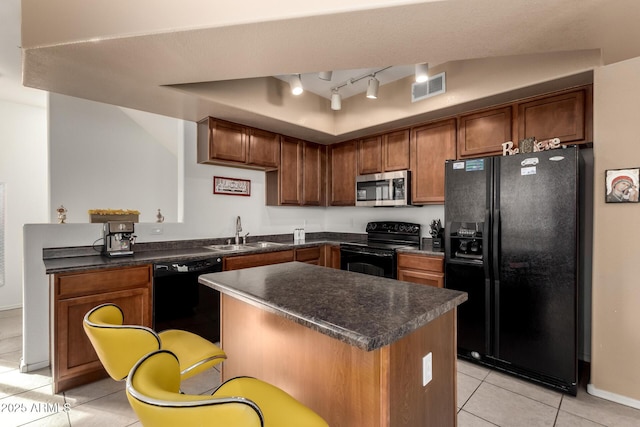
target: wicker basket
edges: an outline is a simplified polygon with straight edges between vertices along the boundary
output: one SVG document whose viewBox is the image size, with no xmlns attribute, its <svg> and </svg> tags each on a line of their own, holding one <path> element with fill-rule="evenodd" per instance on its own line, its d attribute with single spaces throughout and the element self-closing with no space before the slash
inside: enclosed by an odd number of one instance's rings
<svg viewBox="0 0 640 427">
<path fill-rule="evenodd" d="M 130 221 L 135 223 L 139 223 L 139 215 L 135 214 L 90 214 L 90 223 L 105 223 L 111 221 Z"/>
</svg>

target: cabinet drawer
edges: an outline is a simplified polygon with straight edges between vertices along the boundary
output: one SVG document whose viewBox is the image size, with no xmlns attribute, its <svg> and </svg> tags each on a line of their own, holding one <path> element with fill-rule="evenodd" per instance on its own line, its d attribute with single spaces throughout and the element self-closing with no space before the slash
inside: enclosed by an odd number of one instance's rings
<svg viewBox="0 0 640 427">
<path fill-rule="evenodd" d="M 226 257 L 223 261 L 225 271 L 274 264 L 294 261 L 294 250 L 285 250 L 287 251 L 282 251 L 231 257 Z"/>
<path fill-rule="evenodd" d="M 302 262 L 315 261 L 319 260 L 321 255 L 321 251 L 319 246 L 313 247 L 296 249 L 295 254 L 295 260 Z"/>
<path fill-rule="evenodd" d="M 422 255 L 408 254 L 398 254 L 398 268 L 406 268 L 441 273 L 445 272 L 443 266 L 444 259 L 440 257 L 435 257 Z"/>
<path fill-rule="evenodd" d="M 69 273 L 54 275 L 55 287 L 57 299 L 93 294 L 103 292 L 143 287 L 151 282 L 151 265 L 140 266 L 110 269 L 87 271 L 75 273 Z"/>
<path fill-rule="evenodd" d="M 398 280 L 404 281 L 437 287 L 442 288 L 444 287 L 444 273 L 437 273 L 413 270 L 405 269 L 398 269 Z"/>
</svg>

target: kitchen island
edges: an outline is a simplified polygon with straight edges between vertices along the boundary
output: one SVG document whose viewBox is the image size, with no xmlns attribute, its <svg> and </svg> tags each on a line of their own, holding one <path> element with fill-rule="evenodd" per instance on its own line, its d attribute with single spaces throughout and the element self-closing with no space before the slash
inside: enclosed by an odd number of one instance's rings
<svg viewBox="0 0 640 427">
<path fill-rule="evenodd" d="M 467 299 L 465 293 L 295 262 L 201 275 L 198 281 L 221 292 L 221 344 L 228 356 L 222 367 L 222 380 L 244 375 L 257 377 L 280 387 L 323 416 L 332 427 L 371 426 L 454 426 L 456 422 L 456 307 Z M 425 357 L 431 360 L 432 378 L 423 386 Z"/>
</svg>

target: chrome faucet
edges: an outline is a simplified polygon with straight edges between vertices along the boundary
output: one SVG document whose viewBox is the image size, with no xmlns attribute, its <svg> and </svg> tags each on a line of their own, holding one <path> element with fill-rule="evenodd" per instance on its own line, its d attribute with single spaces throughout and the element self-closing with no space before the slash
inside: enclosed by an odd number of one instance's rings
<svg viewBox="0 0 640 427">
<path fill-rule="evenodd" d="M 236 228 L 235 239 L 235 243 L 237 246 L 240 242 L 240 234 L 238 234 L 242 231 L 241 220 L 240 216 L 237 216 L 236 221 Z"/>
</svg>

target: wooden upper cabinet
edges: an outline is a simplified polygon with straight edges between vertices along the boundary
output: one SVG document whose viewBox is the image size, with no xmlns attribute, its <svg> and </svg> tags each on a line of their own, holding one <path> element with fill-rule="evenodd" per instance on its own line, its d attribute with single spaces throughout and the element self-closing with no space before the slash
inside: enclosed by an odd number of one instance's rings
<svg viewBox="0 0 640 427">
<path fill-rule="evenodd" d="M 355 206 L 355 185 L 357 170 L 357 143 L 355 140 L 329 146 L 329 195 L 329 205 L 334 206 Z"/>
<path fill-rule="evenodd" d="M 534 137 L 539 141 L 558 137 L 562 143 L 573 143 L 578 144 L 592 141 L 592 114 L 591 110 L 592 100 L 592 86 L 587 86 L 577 90 L 520 103 L 518 109 L 518 140 Z"/>
<path fill-rule="evenodd" d="M 511 106 L 501 108 L 492 109 L 461 116 L 459 120 L 458 143 L 458 154 L 460 158 L 489 156 L 494 155 L 501 155 L 503 150 L 502 143 L 512 140 L 517 147 L 517 141 L 513 141 L 512 122 L 513 110 Z"/>
<path fill-rule="evenodd" d="M 456 158 L 456 123 L 455 118 L 413 128 L 411 132 L 411 170 L 412 204 L 444 204 L 444 183 L 445 161 Z"/>
<path fill-rule="evenodd" d="M 250 168 L 263 169 L 272 169 L 278 167 L 279 153 L 279 135 L 274 133 L 208 117 L 198 122 L 197 135 L 198 144 L 197 155 L 198 163 L 213 164 L 220 164 Z"/>
<path fill-rule="evenodd" d="M 374 136 L 358 140 L 358 174 L 362 175 L 378 173 L 382 172 L 383 168 L 382 155 L 382 136 Z"/>
<path fill-rule="evenodd" d="M 266 205 L 317 206 L 323 206 L 325 202 L 325 179 L 326 147 L 324 146 L 283 136 L 281 140 L 280 155 L 280 166 L 278 170 L 266 172 Z"/>
<path fill-rule="evenodd" d="M 245 163 L 247 159 L 246 152 L 247 134 L 247 130 L 244 126 L 224 121 L 207 118 L 198 123 L 198 163 L 205 163 L 214 160 L 218 160 Z"/>
<path fill-rule="evenodd" d="M 358 141 L 358 174 L 361 175 L 401 170 L 405 170 L 410 168 L 410 129 L 404 129 L 384 134 L 365 138 Z"/>
<path fill-rule="evenodd" d="M 279 205 L 299 205 L 301 201 L 302 185 L 302 164 L 301 157 L 302 155 L 301 142 L 293 138 L 283 137 L 281 141 L 281 154 L 279 174 Z"/>
<path fill-rule="evenodd" d="M 384 134 L 382 142 L 384 171 L 389 171 L 406 170 L 410 168 L 410 129 L 404 129 Z"/>
<path fill-rule="evenodd" d="M 261 166 L 268 168 L 278 168 L 280 157 L 280 136 L 274 133 L 258 129 L 249 128 L 248 145 L 248 156 L 247 160 L 249 164 Z"/>
<path fill-rule="evenodd" d="M 305 206 L 324 206 L 326 203 L 325 178 L 326 162 L 326 146 L 303 141 L 302 146 L 302 168 L 303 172 L 302 187 L 302 199 L 301 204 Z"/>
</svg>

